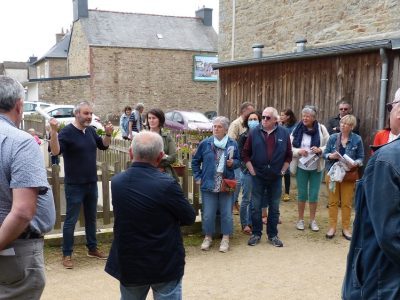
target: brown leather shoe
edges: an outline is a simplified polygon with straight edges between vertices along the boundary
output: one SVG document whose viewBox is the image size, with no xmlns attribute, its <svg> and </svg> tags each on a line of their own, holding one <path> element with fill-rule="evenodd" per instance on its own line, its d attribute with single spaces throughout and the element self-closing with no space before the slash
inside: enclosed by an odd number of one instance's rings
<svg viewBox="0 0 400 300">
<path fill-rule="evenodd" d="M 108 257 L 108 255 L 107 255 L 101 251 L 97 248 L 96 248 L 92 250 L 90 250 L 88 251 L 87 256 L 90 257 L 106 260 L 105 259 L 109 258 Z"/>
<path fill-rule="evenodd" d="M 73 262 L 71 256 L 63 256 L 62 261 L 62 266 L 63 264 L 64 268 L 69 269 L 73 269 L 74 265 L 73 267 Z"/>
</svg>

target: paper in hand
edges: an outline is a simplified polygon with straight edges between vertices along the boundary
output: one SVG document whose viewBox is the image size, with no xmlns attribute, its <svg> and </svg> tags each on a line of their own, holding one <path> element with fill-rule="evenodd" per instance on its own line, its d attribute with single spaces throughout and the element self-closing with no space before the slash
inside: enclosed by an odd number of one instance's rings
<svg viewBox="0 0 400 300">
<path fill-rule="evenodd" d="M 233 158 L 234 148 L 235 147 L 231 146 L 230 147 L 229 146 L 227 150 L 228 156 L 228 158 L 229 160 Z"/>
</svg>

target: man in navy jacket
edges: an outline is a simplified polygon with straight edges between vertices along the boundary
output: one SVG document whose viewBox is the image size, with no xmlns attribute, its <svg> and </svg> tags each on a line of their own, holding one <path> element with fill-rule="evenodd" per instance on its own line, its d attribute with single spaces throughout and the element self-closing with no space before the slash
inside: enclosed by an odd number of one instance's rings
<svg viewBox="0 0 400 300">
<path fill-rule="evenodd" d="M 400 141 L 398 136 L 395 140 L 379 148 L 370 159 L 365 169 L 363 178 L 357 182 L 355 201 L 355 218 L 353 226 L 353 234 L 348 255 L 346 272 L 342 292 L 342 298 L 346 300 L 367 299 L 400 299 L 400 154 Z M 400 136 L 400 88 L 396 93 L 394 101 L 386 105 L 390 115 L 390 127 L 393 133 Z"/>
<path fill-rule="evenodd" d="M 252 215 L 252 222 L 253 226 L 252 235 L 248 242 L 248 246 L 254 246 L 259 243 L 262 233 L 262 215 L 261 210 L 263 197 L 267 197 L 268 210 L 267 229 L 268 240 L 274 247 L 282 247 L 284 243 L 279 239 L 277 227 L 279 219 L 279 206 L 282 189 L 282 177 L 286 172 L 292 157 L 292 153 L 291 144 L 288 131 L 280 125 L 277 125 L 278 113 L 276 109 L 272 107 L 266 107 L 262 114 L 262 121 L 260 125 L 250 131 L 242 152 L 242 159 L 245 163 L 252 177 L 252 181 L 253 187 L 251 200 L 253 204 Z"/>
<path fill-rule="evenodd" d="M 106 266 L 105 271 L 120 281 L 121 299 L 145 299 L 151 286 L 155 299 L 181 299 L 181 281 L 184 273 L 185 255 L 180 226 L 193 224 L 195 220 L 195 213 L 192 207 L 185 197 L 180 186 L 173 177 L 159 171 L 157 167 L 163 156 L 163 144 L 161 136 L 155 133 L 145 131 L 136 135 L 132 142 L 133 164 L 127 171 L 114 176 L 111 185 L 113 206 L 115 219 L 114 224 L 114 239 Z"/>
</svg>

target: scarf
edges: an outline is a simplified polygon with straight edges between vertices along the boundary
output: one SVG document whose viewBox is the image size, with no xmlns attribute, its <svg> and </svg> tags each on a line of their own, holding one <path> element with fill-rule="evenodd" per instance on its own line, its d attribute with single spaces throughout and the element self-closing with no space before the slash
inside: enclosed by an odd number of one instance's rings
<svg viewBox="0 0 400 300">
<path fill-rule="evenodd" d="M 318 147 L 320 146 L 320 142 L 319 125 L 317 121 L 314 121 L 313 126 L 313 127 L 310 131 L 301 121 L 298 125 L 293 131 L 292 136 L 293 134 L 293 144 L 292 142 L 293 147 L 297 148 L 301 148 L 301 144 L 303 136 L 304 133 L 310 135 L 311 137 L 311 143 L 310 147 L 314 147 L 312 146 Z"/>
<path fill-rule="evenodd" d="M 225 149 L 228 141 L 228 135 L 226 135 L 220 140 L 218 140 L 218 139 L 214 137 L 214 146 L 221 149 Z M 226 158 L 225 151 L 220 157 L 217 168 L 216 172 L 219 173 L 223 173 L 225 165 Z"/>
</svg>

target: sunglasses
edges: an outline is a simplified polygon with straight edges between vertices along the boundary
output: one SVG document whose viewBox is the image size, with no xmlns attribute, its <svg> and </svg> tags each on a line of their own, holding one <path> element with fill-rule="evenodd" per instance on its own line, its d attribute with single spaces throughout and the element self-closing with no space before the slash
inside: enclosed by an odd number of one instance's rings
<svg viewBox="0 0 400 300">
<path fill-rule="evenodd" d="M 391 112 L 393 108 L 394 105 L 400 102 L 400 100 L 396 101 L 394 101 L 390 103 L 386 104 L 386 105 L 388 112 Z"/>
<path fill-rule="evenodd" d="M 347 111 L 349 109 L 347 108 L 339 108 L 340 111 Z"/>
<path fill-rule="evenodd" d="M 263 121 L 264 120 L 268 120 L 268 121 L 272 119 L 272 117 L 270 116 L 262 116 Z"/>
</svg>

